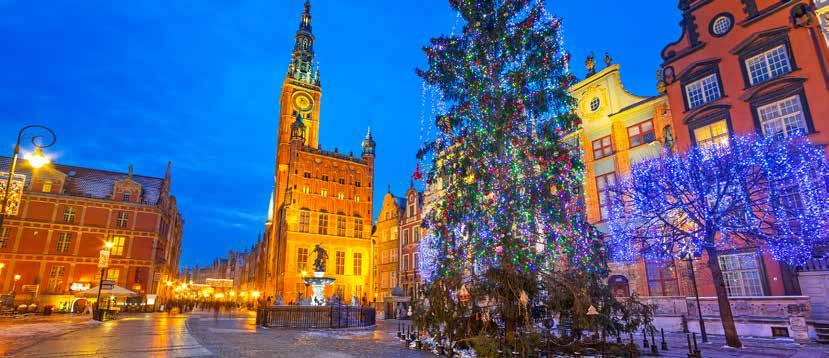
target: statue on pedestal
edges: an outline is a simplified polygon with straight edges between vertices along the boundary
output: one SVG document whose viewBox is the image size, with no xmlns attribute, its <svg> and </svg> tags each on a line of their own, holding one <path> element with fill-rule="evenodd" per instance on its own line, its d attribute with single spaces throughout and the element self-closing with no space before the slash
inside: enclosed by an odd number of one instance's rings
<svg viewBox="0 0 829 358">
<path fill-rule="evenodd" d="M 316 254 L 316 258 L 314 262 L 314 268 L 315 272 L 325 272 L 326 268 L 326 265 L 328 257 L 326 250 L 321 247 L 321 244 L 317 244 L 313 250 Z"/>
</svg>

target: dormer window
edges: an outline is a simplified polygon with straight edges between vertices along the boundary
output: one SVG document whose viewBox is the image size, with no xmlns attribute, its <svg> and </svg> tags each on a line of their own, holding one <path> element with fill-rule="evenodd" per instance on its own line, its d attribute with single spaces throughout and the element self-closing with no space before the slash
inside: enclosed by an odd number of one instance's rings
<svg viewBox="0 0 829 358">
<path fill-rule="evenodd" d="M 685 86 L 685 91 L 687 100 L 688 108 L 691 109 L 695 108 L 716 100 L 722 97 L 718 81 L 717 73 L 713 73 L 690 83 Z"/>
<path fill-rule="evenodd" d="M 792 68 L 787 49 L 785 45 L 780 45 L 751 57 L 747 58 L 744 63 L 748 74 L 750 86 L 779 76 L 786 73 L 791 72 Z"/>
<path fill-rule="evenodd" d="M 52 190 L 53 186 L 53 182 L 50 180 L 44 180 L 42 186 L 42 192 L 46 193 L 50 193 Z"/>
<path fill-rule="evenodd" d="M 131 197 L 130 193 L 124 193 L 122 196 L 122 200 L 125 201 L 129 202 L 131 198 Z"/>
</svg>

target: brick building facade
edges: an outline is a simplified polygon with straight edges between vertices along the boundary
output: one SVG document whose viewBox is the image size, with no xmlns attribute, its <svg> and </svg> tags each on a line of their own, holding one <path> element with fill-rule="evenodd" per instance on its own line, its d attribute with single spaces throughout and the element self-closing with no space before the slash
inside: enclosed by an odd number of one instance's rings
<svg viewBox="0 0 829 358">
<path fill-rule="evenodd" d="M 321 149 L 319 139 L 321 86 L 319 72 L 313 69 L 315 39 L 312 33 L 310 3 L 306 2 L 297 33 L 292 59 L 279 99 L 279 118 L 272 225 L 267 226 L 264 294 L 270 296 L 275 294 L 283 296 L 286 301 L 294 300 L 300 292 L 306 291 L 303 275 L 311 275 L 313 271 L 313 247 L 319 243 L 329 254 L 326 276 L 335 278 L 334 284 L 326 288 L 326 296 L 340 291 L 348 301 L 353 297 L 370 298 L 372 257 L 370 234 L 371 223 L 375 146 L 370 130 L 362 142 L 362 152 L 359 156 Z"/>
<path fill-rule="evenodd" d="M 6 265 L 0 273 L 0 291 L 7 293 L 15 286 L 16 300 L 58 304 L 71 301 L 75 292 L 97 286 L 100 278 L 98 263 L 99 252 L 107 241 L 113 242 L 110 265 L 105 278 L 142 296 L 157 295 L 160 299 L 164 294 L 164 282 L 176 279 L 180 256 L 183 220 L 177 208 L 175 197 L 171 195 L 171 168 L 169 164 L 164 178 L 136 175 L 132 171 L 132 167 L 125 173 L 58 164 L 53 164 L 34 171 L 23 165 L 18 166 L 18 173 L 26 176 L 25 186 L 17 215 L 8 217 L 0 234 L 0 261 Z M 10 158 L 0 157 L 0 168 L 9 168 Z M 20 275 L 20 280 L 14 286 L 13 275 Z"/>
</svg>

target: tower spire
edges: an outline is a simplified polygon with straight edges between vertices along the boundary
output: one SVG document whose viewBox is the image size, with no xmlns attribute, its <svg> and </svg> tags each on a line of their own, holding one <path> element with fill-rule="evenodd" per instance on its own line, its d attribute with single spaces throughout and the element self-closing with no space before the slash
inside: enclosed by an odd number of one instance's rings
<svg viewBox="0 0 829 358">
<path fill-rule="evenodd" d="M 313 46 L 315 39 L 312 32 L 311 19 L 311 5 L 309 0 L 305 0 L 304 11 L 301 15 L 301 20 L 295 36 L 295 45 L 293 51 L 291 64 L 289 66 L 288 77 L 311 84 L 318 85 L 319 81 L 318 75 L 314 72 L 313 67 L 314 53 Z"/>
</svg>

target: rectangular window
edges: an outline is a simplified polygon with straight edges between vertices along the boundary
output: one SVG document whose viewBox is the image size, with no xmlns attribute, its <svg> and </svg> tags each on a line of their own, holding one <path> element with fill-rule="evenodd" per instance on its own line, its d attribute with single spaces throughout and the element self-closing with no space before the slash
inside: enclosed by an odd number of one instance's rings
<svg viewBox="0 0 829 358">
<path fill-rule="evenodd" d="M 670 262 L 646 262 L 646 268 L 650 293 L 651 296 L 675 296 L 679 295 L 678 283 L 677 280 L 675 267 L 672 261 Z"/>
<path fill-rule="evenodd" d="M 389 252 L 384 250 L 384 251 L 381 252 L 381 256 L 380 261 L 381 264 L 385 264 L 389 262 Z"/>
<path fill-rule="evenodd" d="M 745 60 L 745 66 L 749 76 L 750 84 L 753 85 L 770 79 L 775 78 L 792 70 L 788 54 L 785 45 L 780 45 L 776 47 Z"/>
<path fill-rule="evenodd" d="M 329 181 L 329 179 L 328 175 L 324 175 L 320 178 L 324 181 Z"/>
<path fill-rule="evenodd" d="M 363 222 L 361 218 L 355 218 L 354 221 L 354 237 L 357 238 L 362 238 L 363 236 Z"/>
<path fill-rule="evenodd" d="M 302 232 L 307 233 L 309 232 L 310 222 L 310 212 L 306 210 L 302 210 L 301 212 L 300 210 L 299 227 L 299 231 Z"/>
<path fill-rule="evenodd" d="M 3 228 L 2 229 L 2 233 L 0 233 L 0 248 L 6 248 L 8 247 L 9 237 L 10 239 L 11 228 L 9 227 L 5 227 Z"/>
<path fill-rule="evenodd" d="M 328 235 L 328 215 L 324 213 L 320 213 L 319 215 L 318 226 L 318 234 Z"/>
<path fill-rule="evenodd" d="M 45 180 L 43 183 L 42 188 L 42 192 L 46 193 L 50 193 L 52 190 L 53 186 L 53 182 L 50 180 Z"/>
<path fill-rule="evenodd" d="M 361 187 L 361 185 L 360 181 L 355 181 L 355 186 L 357 187 Z"/>
<path fill-rule="evenodd" d="M 359 195 L 355 195 L 354 200 L 359 203 L 360 201 L 361 200 Z"/>
<path fill-rule="evenodd" d="M 345 252 L 339 251 L 337 251 L 336 254 L 335 260 L 336 274 L 339 275 L 344 275 L 345 269 Z"/>
<path fill-rule="evenodd" d="M 807 132 L 807 127 L 799 95 L 795 95 L 757 108 L 757 110 L 762 130 L 765 135 L 778 136 L 785 136 Z"/>
<path fill-rule="evenodd" d="M 108 268 L 106 272 L 106 280 L 109 280 L 114 282 L 117 284 L 120 277 L 120 270 L 116 268 Z"/>
<path fill-rule="evenodd" d="M 345 180 L 344 178 L 340 178 L 338 181 L 339 184 L 345 184 Z"/>
<path fill-rule="evenodd" d="M 413 234 L 413 242 L 417 243 L 418 242 L 420 241 L 420 228 L 416 226 L 412 228 Z"/>
<path fill-rule="evenodd" d="M 728 146 L 729 135 L 729 131 L 725 120 L 720 120 L 710 124 L 696 128 L 693 131 L 697 147 L 704 148 L 714 146 Z"/>
<path fill-rule="evenodd" d="M 631 148 L 648 143 L 655 141 L 655 133 L 652 120 L 648 120 L 643 122 L 636 124 L 627 128 L 630 146 Z"/>
<path fill-rule="evenodd" d="M 63 216 L 63 221 L 67 223 L 72 223 L 75 221 L 76 215 L 76 208 L 68 206 L 67 205 L 64 209 Z"/>
<path fill-rule="evenodd" d="M 310 187 L 308 186 L 303 186 L 302 191 L 303 194 L 310 194 Z"/>
<path fill-rule="evenodd" d="M 403 271 L 405 272 L 409 271 L 409 256 L 408 254 L 404 254 L 402 257 L 402 261 Z"/>
<path fill-rule="evenodd" d="M 616 184 L 616 178 L 615 173 L 611 172 L 606 174 L 600 175 L 596 177 L 597 191 L 598 199 L 600 210 L 600 218 L 603 220 L 608 219 L 610 214 L 610 196 L 609 188 Z"/>
<path fill-rule="evenodd" d="M 407 245 L 409 242 L 409 231 L 408 229 L 404 229 L 402 233 L 403 233 L 403 245 Z"/>
<path fill-rule="evenodd" d="M 328 190 L 326 189 L 321 189 L 320 191 L 320 195 L 323 197 L 327 197 L 328 195 Z"/>
<path fill-rule="evenodd" d="M 415 271 L 419 270 L 419 266 L 418 253 L 416 252 L 414 253 L 413 254 L 413 260 L 412 270 Z"/>
<path fill-rule="evenodd" d="M 297 272 L 301 272 L 305 270 L 308 264 L 308 249 L 306 248 L 298 248 L 297 251 Z"/>
<path fill-rule="evenodd" d="M 306 178 L 311 178 L 311 173 L 306 171 L 306 172 L 303 173 L 303 177 Z"/>
<path fill-rule="evenodd" d="M 126 228 L 128 224 L 128 213 L 126 212 L 118 212 L 116 220 L 116 226 L 119 228 Z"/>
<path fill-rule="evenodd" d="M 721 255 L 718 259 L 729 296 L 763 296 L 764 294 L 760 276 L 758 257 L 755 253 L 738 253 L 740 254 Z"/>
<path fill-rule="evenodd" d="M 343 216 L 338 216 L 337 219 L 337 235 L 340 236 L 346 236 L 346 218 Z"/>
<path fill-rule="evenodd" d="M 380 276 L 381 276 L 380 285 L 381 288 L 388 288 L 389 272 L 382 272 Z"/>
<path fill-rule="evenodd" d="M 64 253 L 68 252 L 71 244 L 71 233 L 63 232 L 58 234 L 56 246 L 56 251 L 60 253 Z"/>
<path fill-rule="evenodd" d="M 65 267 L 63 266 L 52 266 L 50 271 L 48 285 L 48 291 L 51 293 L 59 293 L 63 291 L 63 286 Z"/>
<path fill-rule="evenodd" d="M 415 211 L 415 207 L 414 205 L 410 205 L 409 208 L 409 217 L 414 217 Z"/>
<path fill-rule="evenodd" d="M 125 243 L 125 237 L 123 236 L 113 236 L 112 239 L 113 246 L 110 251 L 112 256 L 113 255 L 115 256 L 119 256 L 123 255 Z"/>
<path fill-rule="evenodd" d="M 362 275 L 362 253 L 354 253 L 353 256 L 353 274 L 356 275 Z"/>
<path fill-rule="evenodd" d="M 685 91 L 689 109 L 692 109 L 720 98 L 721 96 L 717 75 L 714 73 L 703 78 L 690 83 L 685 86 Z"/>
<path fill-rule="evenodd" d="M 613 154 L 613 151 L 611 137 L 609 135 L 593 141 L 592 143 L 592 147 L 594 159 L 598 159 L 606 157 Z"/>
<path fill-rule="evenodd" d="M 343 200 L 345 197 L 344 193 L 340 192 L 338 192 L 336 196 L 338 199 Z"/>
</svg>

